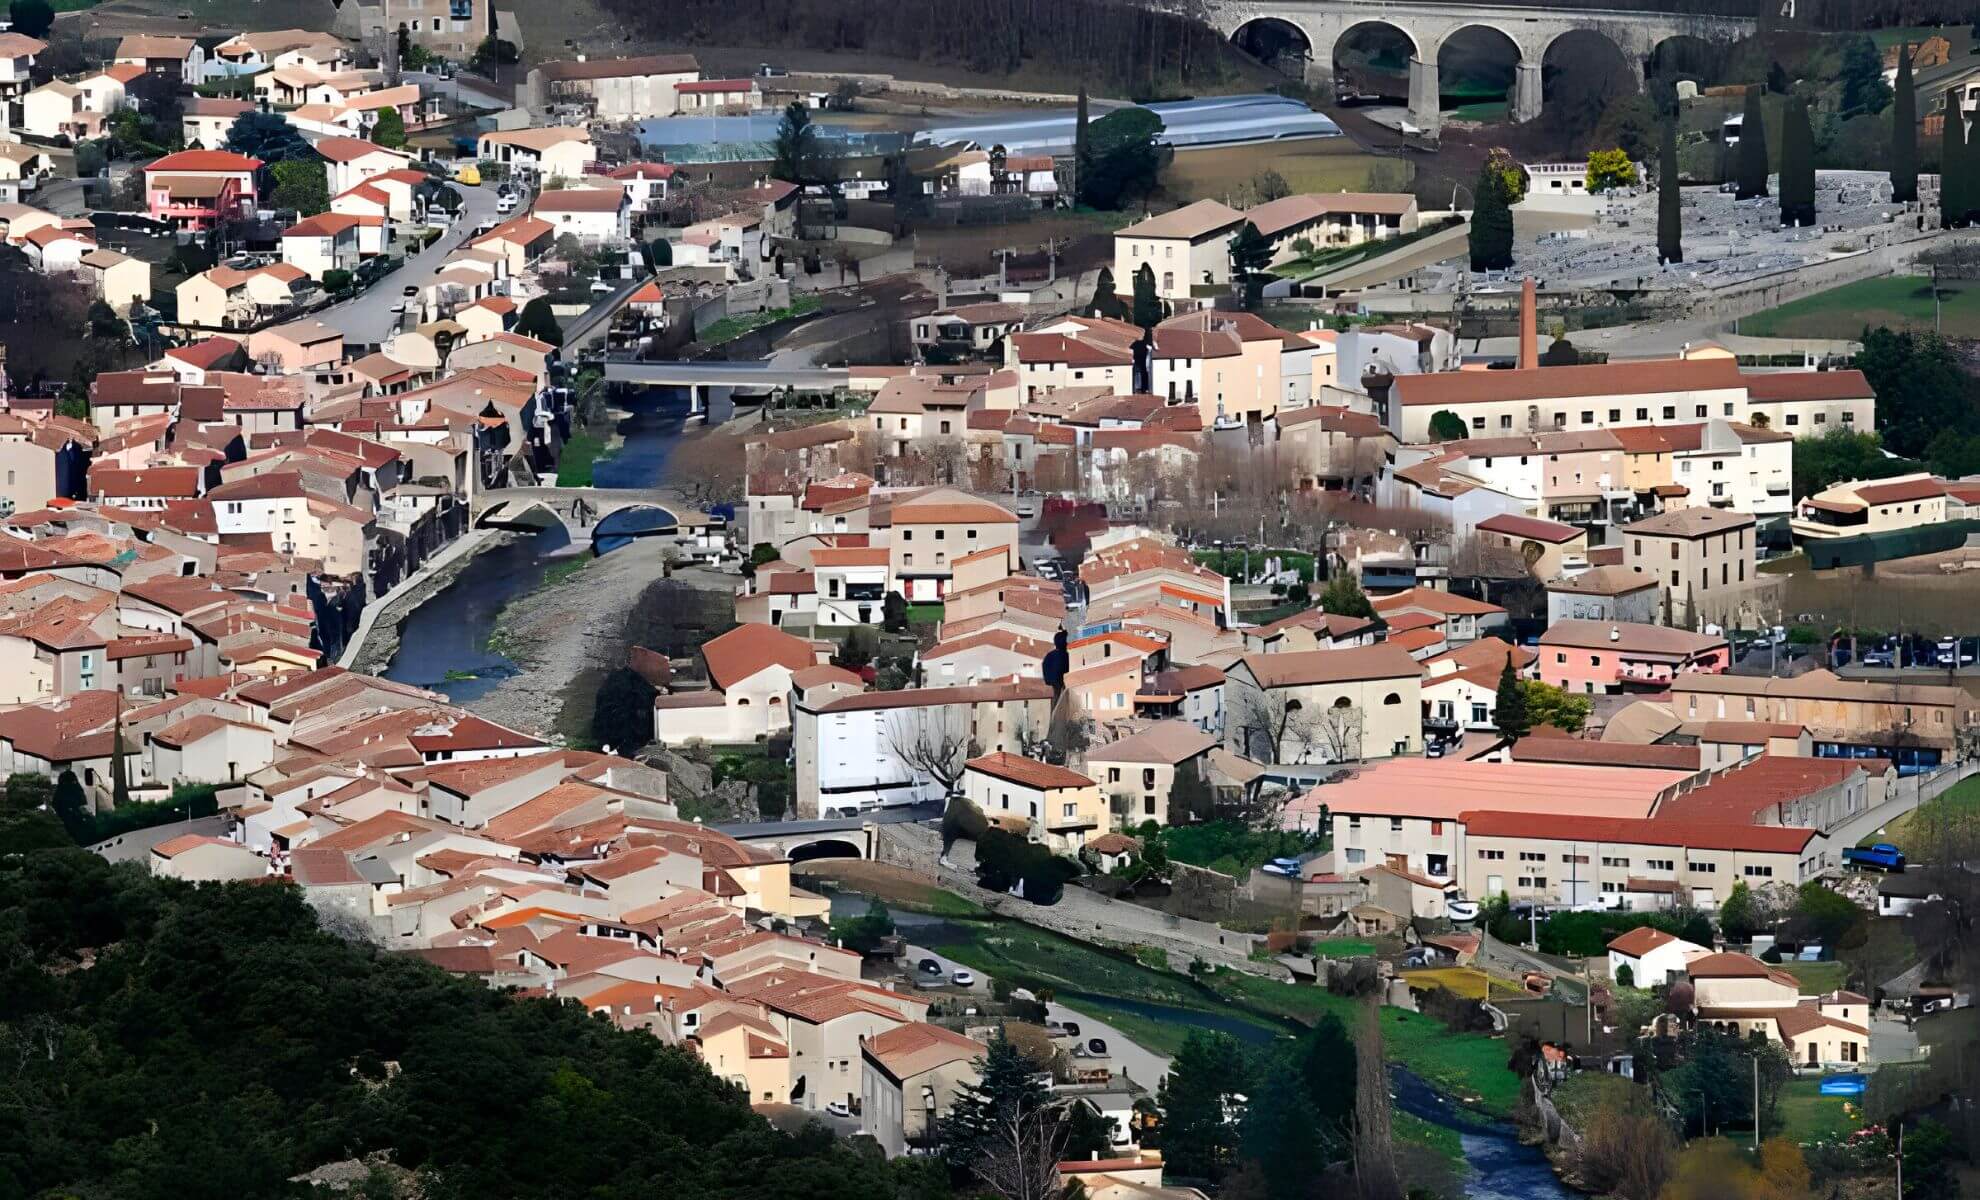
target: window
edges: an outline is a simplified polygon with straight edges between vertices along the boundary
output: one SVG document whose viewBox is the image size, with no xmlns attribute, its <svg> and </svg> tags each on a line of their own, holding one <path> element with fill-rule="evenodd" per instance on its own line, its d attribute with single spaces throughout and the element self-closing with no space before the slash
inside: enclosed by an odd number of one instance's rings
<svg viewBox="0 0 1980 1200">
<path fill-rule="evenodd" d="M 1482 724 L 1490 719 L 1487 707 L 1483 702 L 1473 702 L 1471 706 L 1471 721 L 1475 724 Z"/>
<path fill-rule="evenodd" d="M 1595 418 L 1592 410 L 1583 410 L 1580 415 L 1582 424 L 1592 424 Z"/>
<path fill-rule="evenodd" d="M 1629 858 L 1605 856 L 1601 860 L 1604 867 L 1617 867 L 1627 869 L 1630 865 Z"/>
<path fill-rule="evenodd" d="M 1773 874 L 1773 868 L 1769 866 L 1760 866 L 1748 865 L 1743 867 L 1743 875 L 1750 877 L 1770 878 Z"/>
<path fill-rule="evenodd" d="M 1472 427 L 1476 430 L 1481 430 L 1485 428 L 1485 421 L 1483 417 L 1474 417 L 1472 420 Z"/>
<path fill-rule="evenodd" d="M 1639 421 L 1644 421 L 1649 419 L 1649 413 L 1647 407 L 1640 407 L 1636 409 L 1635 419 Z"/>
<path fill-rule="evenodd" d="M 1608 412 L 1608 421 L 1612 423 L 1621 421 L 1621 410 L 1612 408 Z"/>
<path fill-rule="evenodd" d="M 1074 818 L 1077 814 L 1077 807 L 1075 803 L 1064 803 L 1062 806 L 1062 816 L 1069 819 Z"/>
<path fill-rule="evenodd" d="M 1662 410 L 1663 419 L 1668 420 L 1674 420 L 1676 409 L 1674 405 L 1665 405 Z"/>
<path fill-rule="evenodd" d="M 1494 850 L 1480 849 L 1477 856 L 1482 860 L 1495 861 L 1503 860 L 1506 853 L 1502 850 Z"/>
<path fill-rule="evenodd" d="M 1361 826 L 1361 819 L 1358 815 L 1349 817 L 1349 828 L 1353 831 L 1358 831 Z"/>
<path fill-rule="evenodd" d="M 1401 704 L 1401 699 L 1398 693 L 1388 693 L 1383 702 L 1384 706 L 1391 706 Z"/>
<path fill-rule="evenodd" d="M 1785 424 L 1790 427 L 1798 426 L 1799 422 L 1799 415 L 1791 413 L 1786 415 L 1785 420 Z"/>
<path fill-rule="evenodd" d="M 1708 862 L 1701 863 L 1687 860 L 1686 867 L 1688 871 L 1700 873 L 1716 873 L 1716 864 Z"/>
<path fill-rule="evenodd" d="M 1707 406 L 1700 404 L 1695 407 L 1695 417 L 1702 419 L 1706 418 L 1708 414 Z"/>
<path fill-rule="evenodd" d="M 1520 862 L 1546 862 L 1546 856 L 1543 852 L 1521 851 L 1518 856 Z"/>
<path fill-rule="evenodd" d="M 1580 855 L 1562 854 L 1560 860 L 1564 863 L 1582 865 L 1587 865 L 1590 861 L 1588 855 Z"/>
<path fill-rule="evenodd" d="M 1500 429 L 1511 429 L 1513 426 L 1513 418 L 1509 415 L 1502 415 L 1500 418 Z M 1485 426 L 1482 418 L 1478 418 L 1474 420 L 1474 427 L 1481 429 Z"/>
<path fill-rule="evenodd" d="M 1645 864 L 1647 869 L 1669 871 L 1674 869 L 1674 861 L 1667 859 L 1648 859 Z"/>
<path fill-rule="evenodd" d="M 1602 892 L 1606 894 L 1615 894 L 1620 893 L 1623 889 L 1623 885 L 1611 882 L 1606 882 L 1601 885 Z"/>
<path fill-rule="evenodd" d="M 1121 768 L 1113 767 L 1108 768 L 1108 783 L 1115 783 L 1119 782 L 1121 778 Z"/>
<path fill-rule="evenodd" d="M 1565 664 L 1566 660 L 1566 656 L 1564 652 L 1557 652 L 1556 656 L 1557 660 L 1557 664 Z"/>
</svg>

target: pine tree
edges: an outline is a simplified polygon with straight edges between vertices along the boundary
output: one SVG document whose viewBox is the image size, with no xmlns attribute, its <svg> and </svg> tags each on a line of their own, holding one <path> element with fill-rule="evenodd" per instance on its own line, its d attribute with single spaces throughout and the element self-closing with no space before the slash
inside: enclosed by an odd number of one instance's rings
<svg viewBox="0 0 1980 1200">
<path fill-rule="evenodd" d="M 1783 121 L 1779 198 L 1781 206 L 1781 224 L 1786 227 L 1812 226 L 1816 220 L 1815 177 L 1813 162 L 1813 140 L 1806 103 L 1797 97 L 1788 99 Z"/>
<path fill-rule="evenodd" d="M 1675 120 L 1665 122 L 1660 148 L 1657 239 L 1660 257 L 1667 263 L 1675 264 L 1683 261 L 1679 175 Z"/>
<path fill-rule="evenodd" d="M 943 1155 L 953 1166 L 965 1169 L 986 1151 L 997 1124 L 1038 1111 L 1050 1097 L 1035 1079 L 1036 1069 L 1000 1029 L 979 1062 L 979 1081 L 962 1086 L 955 1095 L 948 1115 L 941 1119 L 938 1136 Z"/>
<path fill-rule="evenodd" d="M 1511 744 L 1530 732 L 1530 720 L 1525 696 L 1509 652 L 1497 686 L 1495 701 L 1495 725 L 1502 738 Z"/>
<path fill-rule="evenodd" d="M 1089 167 L 1091 160 L 1091 147 L 1089 129 L 1089 103 L 1086 88 L 1082 82 L 1078 92 L 1073 152 L 1073 195 L 1075 204 L 1084 203 L 1089 189 Z"/>
<path fill-rule="evenodd" d="M 1768 181 L 1769 167 L 1766 135 L 1760 90 L 1750 88 L 1747 93 L 1738 146 L 1739 155 L 1736 198 L 1741 200 L 1769 195 Z"/>
<path fill-rule="evenodd" d="M 1917 200 L 1917 174 L 1916 101 L 1910 50 L 1908 43 L 1900 45 L 1892 117 L 1892 145 L 1890 173 L 1893 203 L 1909 203 Z"/>
<path fill-rule="evenodd" d="M 1514 226 L 1507 195 L 1499 175 L 1487 166 L 1481 173 L 1476 184 L 1476 202 L 1469 229 L 1469 252 L 1471 269 L 1475 271 L 1504 270 L 1513 265 Z"/>
</svg>

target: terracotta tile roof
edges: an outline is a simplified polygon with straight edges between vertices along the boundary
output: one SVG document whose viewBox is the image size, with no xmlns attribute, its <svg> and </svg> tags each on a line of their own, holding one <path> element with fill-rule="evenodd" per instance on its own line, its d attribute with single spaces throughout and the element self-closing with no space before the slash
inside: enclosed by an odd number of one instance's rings
<svg viewBox="0 0 1980 1200">
<path fill-rule="evenodd" d="M 887 692 L 872 692 L 838 698 L 822 706 L 818 712 L 829 713 L 878 709 L 929 707 L 956 704 L 996 703 L 1049 699 L 1053 697 L 1053 689 L 1041 680 L 1020 680 L 1004 683 L 915 689 Z"/>
<path fill-rule="evenodd" d="M 1044 790 L 1094 787 L 1094 782 L 1085 776 L 1065 768 L 1001 751 L 969 760 L 966 768 L 1029 787 Z"/>
<path fill-rule="evenodd" d="M 261 160 L 226 151 L 201 149 L 182 151 L 166 155 L 151 162 L 145 169 L 147 173 L 202 172 L 244 173 L 258 169 L 262 164 Z"/>
<path fill-rule="evenodd" d="M 885 1068 L 897 1082 L 950 1063 L 973 1061 L 986 1055 L 987 1049 L 984 1045 L 953 1031 L 921 1022 L 900 1025 L 862 1041 L 862 1049 L 867 1057 Z"/>
<path fill-rule="evenodd" d="M 1274 688 L 1380 679 L 1420 678 L 1421 666 L 1403 650 L 1389 643 L 1370 646 L 1270 654 L 1246 654 L 1239 660 L 1263 687 Z"/>
<path fill-rule="evenodd" d="M 1126 351 L 1054 333 L 1011 334 L 1007 342 L 1014 348 L 1018 362 L 1064 363 L 1072 366 L 1093 367 L 1126 366 L 1132 363 L 1132 355 Z"/>
<path fill-rule="evenodd" d="M 1924 500 L 1944 496 L 1947 492 L 1947 485 L 1939 479 L 1922 479 L 1894 483 L 1865 486 L 1856 489 L 1857 496 L 1867 504 L 1878 505 Z"/>
<path fill-rule="evenodd" d="M 1728 533 L 1755 525 L 1755 518 L 1749 514 L 1720 510 L 1705 505 L 1668 511 L 1624 526 L 1624 534 L 1694 538 Z"/>
<path fill-rule="evenodd" d="M 717 688 L 727 690 L 774 664 L 795 672 L 814 665 L 816 655 L 810 643 L 766 625 L 745 624 L 705 643 L 701 651 L 711 679 Z"/>
<path fill-rule="evenodd" d="M 1841 784 L 1860 771 L 1873 776 L 1886 774 L 1892 767 L 1889 759 L 1831 759 L 1763 754 L 1716 775 L 1710 782 L 1674 798 L 1663 806 L 1664 815 L 1692 820 L 1740 822 L 1759 821 L 1768 810 Z"/>
<path fill-rule="evenodd" d="M 1169 720 L 1154 723 L 1142 731 L 1089 749 L 1086 757 L 1090 763 L 1137 762 L 1176 765 L 1219 746 L 1219 739 L 1182 720 Z"/>
<path fill-rule="evenodd" d="M 1161 215 L 1148 218 L 1117 231 L 1114 238 L 1184 239 L 1193 241 L 1238 226 L 1246 219 L 1244 214 L 1217 201 L 1205 199 Z"/>
<path fill-rule="evenodd" d="M 1680 941 L 1675 936 L 1651 926 L 1639 926 L 1625 932 L 1607 943 L 1606 949 L 1634 958 L 1638 958 L 1664 945 Z"/>
<path fill-rule="evenodd" d="M 1818 830 L 1681 818 L 1664 813 L 1645 819 L 1586 816 L 1577 814 L 1478 810 L 1461 813 L 1469 837 L 1485 836 L 1592 841 L 1614 844 L 1685 847 L 1698 849 L 1766 853 L 1800 854 L 1813 839 L 1823 836 Z"/>
<path fill-rule="evenodd" d="M 1875 396 L 1862 370 L 1759 372 L 1741 373 L 1751 401 L 1794 401 L 1864 399 Z"/>
<path fill-rule="evenodd" d="M 1549 626 L 1539 637 L 1541 647 L 1565 647 L 1581 649 L 1608 649 L 1624 655 L 1690 658 L 1727 648 L 1727 639 L 1722 636 L 1710 636 L 1672 627 L 1635 622 L 1580 619 L 1564 619 Z"/>
<path fill-rule="evenodd" d="M 1555 544 L 1563 544 L 1586 536 L 1578 527 L 1543 519 L 1507 514 L 1497 514 L 1477 524 L 1476 528 L 1482 531 L 1493 532 Z"/>
<path fill-rule="evenodd" d="M 1743 388 L 1745 382 L 1732 359 L 1709 359 L 1632 362 L 1504 370 L 1397 375 L 1392 389 L 1399 402 L 1406 407 L 1528 402 L 1536 400 L 1610 396 L 1656 395 L 1661 393 Z"/>
<path fill-rule="evenodd" d="M 1698 770 L 1701 766 L 1700 750 L 1696 745 L 1639 745 L 1574 738 L 1538 737 L 1525 739 L 1514 747 L 1513 754 L 1517 761 L 1670 770 Z"/>
</svg>

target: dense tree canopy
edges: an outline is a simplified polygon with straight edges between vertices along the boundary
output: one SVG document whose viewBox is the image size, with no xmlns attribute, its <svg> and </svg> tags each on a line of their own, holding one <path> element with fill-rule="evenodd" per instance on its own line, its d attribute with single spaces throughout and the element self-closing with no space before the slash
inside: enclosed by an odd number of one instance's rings
<svg viewBox="0 0 1980 1200">
<path fill-rule="evenodd" d="M 9 1070 L 0 1073 L 0 1194 L 228 1200 L 288 1194 L 290 1177 L 328 1163 L 385 1151 L 393 1164 L 422 1172 L 423 1194 L 437 1199 L 551 1196 L 885 1200 L 942 1195 L 946 1186 L 911 1159 L 888 1165 L 817 1130 L 785 1136 L 751 1111 L 742 1092 L 712 1076 L 694 1055 L 550 1000 L 519 1000 L 414 960 L 341 940 L 322 931 L 297 890 L 281 884 L 187 887 L 70 849 L 0 857 L 0 1036 Z"/>
<path fill-rule="evenodd" d="M 1154 188 L 1162 163 L 1162 151 L 1156 140 L 1165 127 L 1161 118 L 1148 108 L 1132 107 L 1118 110 L 1090 124 L 1087 131 L 1088 149 L 1077 176 L 1079 203 L 1100 209 L 1117 209 L 1128 201 L 1145 195 Z"/>
<path fill-rule="evenodd" d="M 250 111 L 237 118 L 229 129 L 224 148 L 232 152 L 259 159 L 266 165 L 293 160 L 303 160 L 320 163 L 321 159 L 296 127 L 280 114 L 256 111 Z"/>
</svg>

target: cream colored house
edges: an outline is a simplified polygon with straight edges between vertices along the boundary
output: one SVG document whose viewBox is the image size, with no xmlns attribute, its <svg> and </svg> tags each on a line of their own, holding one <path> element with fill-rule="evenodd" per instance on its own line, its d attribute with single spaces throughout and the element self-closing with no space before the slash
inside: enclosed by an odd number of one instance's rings
<svg viewBox="0 0 1980 1200">
<path fill-rule="evenodd" d="M 1869 999 L 1843 990 L 1818 996 L 1801 996 L 1795 976 L 1743 954 L 1717 953 L 1690 960 L 1685 970 L 1694 989 L 1697 1023 L 1749 1036 L 1758 1035 L 1784 1043 L 1795 1066 L 1804 1068 L 1859 1065 L 1870 1061 Z"/>
<path fill-rule="evenodd" d="M 897 497 L 892 506 L 892 527 L 886 543 L 889 551 L 888 590 L 900 593 L 908 602 L 939 601 L 948 593 L 960 559 L 1002 546 L 1015 558 L 1019 521 L 1012 511 L 954 488 L 936 487 Z"/>
<path fill-rule="evenodd" d="M 1752 626 L 1756 621 L 1738 621 L 1743 605 L 1750 603 L 1761 580 L 1757 570 L 1757 536 L 1753 516 L 1704 506 L 1670 511 L 1632 523 L 1621 530 L 1625 567 L 1653 578 L 1663 587 L 1668 622 L 1691 627 L 1707 621 Z"/>
<path fill-rule="evenodd" d="M 1190 300 L 1197 288 L 1224 289 L 1230 285 L 1229 241 L 1245 220 L 1245 215 L 1217 201 L 1206 199 L 1123 228 L 1114 235 L 1113 279 L 1122 296 L 1131 296 L 1136 272 L 1145 264 L 1153 271 L 1158 296 L 1165 300 Z"/>
<path fill-rule="evenodd" d="M 1075 855 L 1088 838 L 1107 831 L 1111 821 L 1098 784 L 1080 773 L 1007 752 L 999 752 L 968 760 L 962 782 L 964 794 L 994 823 L 1002 819 L 1023 823 L 1032 839 L 1061 854 Z"/>
<path fill-rule="evenodd" d="M 128 314 L 133 302 L 149 302 L 151 295 L 150 264 L 143 260 L 100 247 L 84 253 L 80 261 L 85 276 L 89 279 L 93 292 L 121 316 Z"/>
<path fill-rule="evenodd" d="M 581 127 L 551 127 L 489 132 L 481 135 L 477 142 L 477 156 L 482 160 L 505 164 L 547 179 L 557 177 L 576 179 L 584 174 L 585 165 L 596 160 L 596 149 L 591 142 L 588 131 Z"/>
<path fill-rule="evenodd" d="M 1658 909 L 1677 903 L 1708 910 L 1720 906 L 1739 882 L 1756 890 L 1776 880 L 1794 887 L 1817 871 L 1827 838 L 1816 830 L 1661 816 L 1653 820 L 1592 817 L 1569 811 L 1554 813 L 1479 811 L 1463 814 L 1463 855 L 1460 876 L 1470 897 L 1506 894 L 1516 900 L 1571 906 L 1598 904 L 1609 908 Z M 1611 769 L 1611 774 L 1662 775 L 1666 772 Z"/>
<path fill-rule="evenodd" d="M 595 117 L 602 120 L 629 121 L 676 115 L 679 105 L 678 85 L 699 80 L 702 71 L 693 55 L 672 54 L 617 58 L 584 58 L 543 62 L 530 70 L 527 80 L 532 109 L 540 111 L 553 104 L 587 104 Z"/>
<path fill-rule="evenodd" d="M 791 726 L 787 702 L 794 674 L 817 664 L 820 658 L 812 643 L 762 624 L 744 624 L 703 644 L 701 651 L 711 686 L 704 690 L 675 692 L 654 698 L 654 737 L 663 744 L 678 745 L 697 740 L 721 744 L 748 743 Z"/>
<path fill-rule="evenodd" d="M 1115 827 L 1132 828 L 1150 820 L 1163 825 L 1169 822 L 1169 800 L 1178 772 L 1190 763 L 1207 784 L 1212 771 L 1207 756 L 1220 745 L 1218 738 L 1185 720 L 1175 719 L 1152 724 L 1139 732 L 1088 749 L 1082 770 L 1099 785 L 1107 798 Z"/>
<path fill-rule="evenodd" d="M 1943 522 L 1948 518 L 1949 493 L 1945 482 L 1927 473 L 1915 473 L 1871 481 L 1849 480 L 1802 499 L 1791 522 L 1792 533 L 1800 540 L 1819 540 L 1887 532 Z"/>
<path fill-rule="evenodd" d="M 249 336 L 247 347 L 249 358 L 256 363 L 270 362 L 283 373 L 294 373 L 332 367 L 341 362 L 343 355 L 343 338 L 339 331 L 313 319 L 307 319 L 256 331 Z"/>
<path fill-rule="evenodd" d="M 1622 972 L 1627 968 L 1629 981 L 1627 986 L 1644 989 L 1666 984 L 1675 976 L 1683 976 L 1687 962 L 1713 953 L 1710 949 L 1681 939 L 1660 929 L 1649 926 L 1638 926 L 1613 939 L 1607 946 L 1610 979 L 1622 985 Z"/>
<path fill-rule="evenodd" d="M 958 1093 L 980 1081 L 979 1064 L 987 1050 L 981 1043 L 942 1027 L 918 1022 L 899 1026 L 862 1041 L 861 1131 L 874 1139 L 888 1158 L 903 1156 L 910 1147 L 932 1146 L 941 1119 L 949 1114 Z"/>
<path fill-rule="evenodd" d="M 154 876 L 193 882 L 251 881 L 264 878 L 271 873 L 271 861 L 237 842 L 224 838 L 187 834 L 161 841 L 147 854 L 147 864 Z"/>
<path fill-rule="evenodd" d="M 241 328 L 251 325 L 266 315 L 286 310 L 297 302 L 300 292 L 310 285 L 310 278 L 302 269 L 286 263 L 277 263 L 244 271 L 220 265 L 185 280 L 176 287 L 181 323 L 208 329 Z"/>
<path fill-rule="evenodd" d="M 1384 644 L 1346 649 L 1244 655 L 1226 670 L 1225 746 L 1256 761 L 1295 764 L 1344 762 L 1417 753 L 1422 748 L 1421 667 L 1405 650 Z"/>
</svg>

